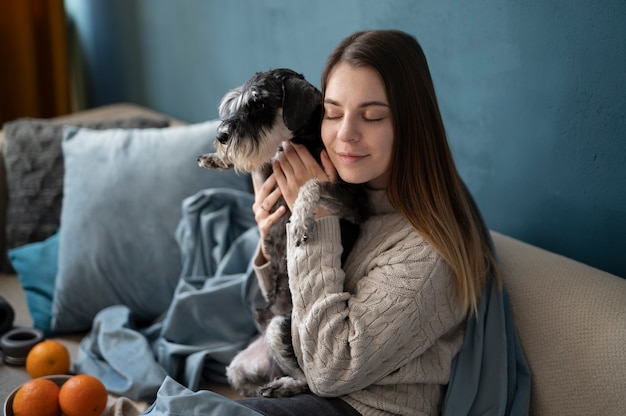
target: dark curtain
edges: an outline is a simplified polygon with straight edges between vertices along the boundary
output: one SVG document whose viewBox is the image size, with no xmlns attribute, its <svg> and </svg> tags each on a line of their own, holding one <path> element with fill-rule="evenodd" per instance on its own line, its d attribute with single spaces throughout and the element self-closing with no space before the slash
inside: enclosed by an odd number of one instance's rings
<svg viewBox="0 0 626 416">
<path fill-rule="evenodd" d="M 0 8 L 0 124 L 21 117 L 47 118 L 69 113 L 71 108 L 66 20 L 63 0 L 1 0 Z"/>
</svg>

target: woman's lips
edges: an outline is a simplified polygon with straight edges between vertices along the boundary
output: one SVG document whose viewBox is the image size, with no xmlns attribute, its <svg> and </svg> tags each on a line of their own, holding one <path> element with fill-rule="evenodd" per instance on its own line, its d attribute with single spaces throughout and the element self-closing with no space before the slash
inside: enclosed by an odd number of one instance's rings
<svg viewBox="0 0 626 416">
<path fill-rule="evenodd" d="M 338 153 L 339 160 L 344 164 L 348 165 L 349 164 L 353 164 L 358 162 L 365 158 L 367 156 L 350 153 Z"/>
</svg>

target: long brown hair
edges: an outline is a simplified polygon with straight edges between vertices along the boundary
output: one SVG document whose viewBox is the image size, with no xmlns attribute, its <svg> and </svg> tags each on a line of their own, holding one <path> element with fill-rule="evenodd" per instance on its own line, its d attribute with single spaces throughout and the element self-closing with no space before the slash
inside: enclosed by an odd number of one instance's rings
<svg viewBox="0 0 626 416">
<path fill-rule="evenodd" d="M 455 275 L 459 299 L 466 311 L 477 312 L 477 304 L 487 277 L 491 272 L 500 285 L 500 277 L 489 235 L 479 212 L 458 173 L 449 147 L 430 72 L 423 50 L 415 38 L 404 32 L 393 30 L 373 30 L 354 33 L 342 41 L 330 55 L 323 70 L 321 86 L 324 94 L 329 76 L 336 65 L 342 62 L 355 66 L 368 66 L 378 71 L 384 81 L 393 121 L 394 140 L 390 179 L 387 189 L 388 197 L 394 206 L 449 264 Z"/>
</svg>

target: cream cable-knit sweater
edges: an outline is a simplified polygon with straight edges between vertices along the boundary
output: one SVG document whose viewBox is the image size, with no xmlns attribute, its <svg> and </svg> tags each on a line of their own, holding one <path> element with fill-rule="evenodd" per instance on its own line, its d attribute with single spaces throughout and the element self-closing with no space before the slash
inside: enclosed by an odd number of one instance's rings
<svg viewBox="0 0 626 416">
<path fill-rule="evenodd" d="M 362 225 L 360 235 L 342 270 L 340 262 L 342 250 L 338 217 L 333 216 L 320 219 L 306 244 L 296 247 L 288 230 L 288 267 L 293 300 L 292 333 L 295 351 L 312 392 L 321 396 L 339 396 L 364 415 L 438 415 L 445 386 L 449 380 L 452 359 L 461 346 L 465 319 L 457 296 L 450 267 L 391 205 L 383 191 L 368 191 L 373 215 Z M 257 273 L 265 273 L 266 267 L 256 267 Z"/>
</svg>

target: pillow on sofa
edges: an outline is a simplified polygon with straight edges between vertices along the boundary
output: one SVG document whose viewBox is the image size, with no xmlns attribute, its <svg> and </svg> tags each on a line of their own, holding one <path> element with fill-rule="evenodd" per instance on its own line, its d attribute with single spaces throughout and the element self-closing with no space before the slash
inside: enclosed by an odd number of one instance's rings
<svg viewBox="0 0 626 416">
<path fill-rule="evenodd" d="M 237 175 L 234 171 L 213 171 L 199 167 L 196 162 L 197 156 L 214 150 L 213 144 L 219 120 L 192 125 L 148 130 L 109 130 L 103 131 L 66 127 L 62 146 L 65 162 L 64 194 L 59 242 L 58 272 L 52 308 L 52 329 L 56 332 L 70 332 L 88 330 L 97 312 L 110 305 L 123 304 L 129 307 L 137 320 L 148 322 L 154 320 L 168 307 L 181 271 L 181 255 L 174 233 L 181 217 L 182 200 L 202 189 L 220 187 L 251 191 L 249 175 Z"/>
<path fill-rule="evenodd" d="M 17 274 L 21 285 L 26 295 L 26 302 L 35 327 L 41 329 L 47 337 L 51 334 L 51 309 L 57 271 L 58 242 L 59 238 L 58 232 L 44 241 L 24 245 L 20 247 L 8 250 L 8 256 Z"/>
<path fill-rule="evenodd" d="M 33 242 L 42 241 L 58 231 L 61 207 L 64 169 L 61 142 L 64 123 L 41 119 L 24 118 L 5 123 L 3 127 L 5 138 L 3 153 L 6 170 L 7 189 L 9 202 L 6 217 L 6 245 L 9 249 Z M 142 116 L 70 124 L 95 129 L 124 128 L 153 128 L 169 126 L 170 122 L 166 117 L 151 118 Z"/>
</svg>

